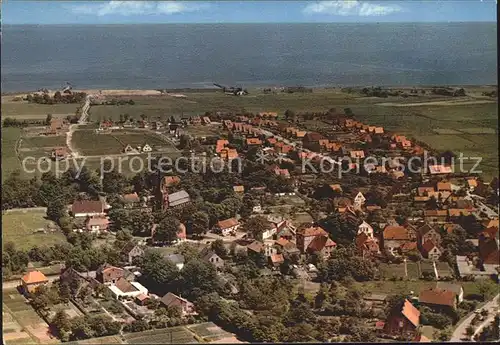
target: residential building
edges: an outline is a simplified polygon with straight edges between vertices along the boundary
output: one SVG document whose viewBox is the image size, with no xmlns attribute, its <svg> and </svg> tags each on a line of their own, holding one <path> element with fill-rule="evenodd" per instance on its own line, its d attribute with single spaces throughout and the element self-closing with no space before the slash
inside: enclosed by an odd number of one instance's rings
<svg viewBox="0 0 500 345">
<path fill-rule="evenodd" d="M 105 203 L 101 200 L 76 200 L 72 205 L 71 210 L 75 218 L 86 217 L 97 217 L 105 215 Z"/>
<path fill-rule="evenodd" d="M 202 251 L 200 255 L 203 261 L 210 263 L 217 269 L 222 269 L 224 266 L 224 260 L 213 251 L 208 248 L 207 248 L 203 251 Z"/>
<path fill-rule="evenodd" d="M 362 253 L 362 255 L 366 257 L 367 256 L 376 255 L 380 254 L 380 250 L 379 243 L 378 239 L 374 237 L 370 237 L 366 233 L 362 232 L 357 235 L 357 236 L 355 240 L 355 244 L 358 251 Z"/>
<path fill-rule="evenodd" d="M 422 290 L 419 295 L 419 304 L 428 306 L 434 309 L 438 309 L 442 310 L 448 308 L 456 309 L 457 297 L 454 291 L 447 290 L 443 290 L 436 288 L 429 288 L 431 289 Z"/>
<path fill-rule="evenodd" d="M 298 249 L 294 243 L 282 237 L 275 242 L 275 246 L 278 248 L 281 253 L 286 253 L 290 255 L 296 255 L 300 254 L 300 250 Z"/>
<path fill-rule="evenodd" d="M 410 231 L 406 228 L 402 226 L 396 225 L 387 225 L 384 229 L 382 238 L 385 251 L 390 254 L 395 255 L 400 251 L 405 249 L 404 247 L 402 248 L 400 247 L 413 243 L 415 239 L 413 237 Z M 415 245 L 416 248 L 416 242 Z"/>
<path fill-rule="evenodd" d="M 413 306 L 408 300 L 405 300 L 400 310 L 396 310 L 390 314 L 384 325 L 384 332 L 390 335 L 406 337 L 415 335 L 418 328 L 420 324 L 420 311 Z"/>
<path fill-rule="evenodd" d="M 430 241 L 438 245 L 441 243 L 441 236 L 438 230 L 438 229 L 427 223 L 417 229 L 417 235 L 419 247 L 423 245 L 425 242 Z"/>
<path fill-rule="evenodd" d="M 442 253 L 442 252 L 438 245 L 436 245 L 432 240 L 428 240 L 419 248 L 422 254 L 422 256 L 431 260 L 436 261 L 441 257 Z"/>
<path fill-rule="evenodd" d="M 121 199 L 124 204 L 124 208 L 134 208 L 140 206 L 141 202 L 139 195 L 135 192 L 133 193 L 131 193 L 122 195 Z"/>
<path fill-rule="evenodd" d="M 270 256 L 269 255 L 268 259 L 271 266 L 276 268 L 277 267 L 284 263 L 284 259 L 283 254 L 274 254 Z"/>
<path fill-rule="evenodd" d="M 172 308 L 176 307 L 181 309 L 182 316 L 195 315 L 196 313 L 194 304 L 187 300 L 170 292 L 163 296 L 160 301 L 162 305 L 164 305 L 168 310 L 168 308 Z"/>
<path fill-rule="evenodd" d="M 369 238 L 373 238 L 374 237 L 373 233 L 373 229 L 372 226 L 365 221 L 364 221 L 358 226 L 358 230 L 357 235 L 362 234 L 360 233 L 365 233 Z"/>
<path fill-rule="evenodd" d="M 235 233 L 240 226 L 241 225 L 238 221 L 238 220 L 234 218 L 224 220 L 220 221 L 215 225 L 214 230 L 219 233 L 220 233 L 224 236 L 227 236 Z"/>
<path fill-rule="evenodd" d="M 133 281 L 131 282 L 126 279 L 121 277 L 114 283 L 108 286 L 108 288 L 112 293 L 116 299 L 131 299 L 139 297 L 141 295 L 148 295 L 148 289 L 138 282 Z"/>
<path fill-rule="evenodd" d="M 107 232 L 108 231 L 110 222 L 108 217 L 90 217 L 86 219 L 85 224 L 86 230 L 93 233 Z"/>
<path fill-rule="evenodd" d="M 177 192 L 170 194 L 169 194 L 167 189 L 165 187 L 162 192 L 163 200 L 162 198 L 163 204 L 163 209 L 183 207 L 191 202 L 189 194 L 184 190 L 181 190 Z"/>
<path fill-rule="evenodd" d="M 29 272 L 22 276 L 21 280 L 21 284 L 23 291 L 25 294 L 29 294 L 35 292 L 40 286 L 48 284 L 49 280 L 48 279 L 42 272 L 36 270 L 34 271 Z"/>
<path fill-rule="evenodd" d="M 180 272 L 182 270 L 184 266 L 185 260 L 184 256 L 181 254 L 170 254 L 165 257 L 165 259 L 173 263 L 177 268 Z"/>
<path fill-rule="evenodd" d="M 463 301 L 464 295 L 464 291 L 463 287 L 459 284 L 452 283 L 446 282 L 437 282 L 436 287 L 436 289 L 441 290 L 447 291 L 451 291 L 455 293 L 457 301 L 457 305 Z"/>
<path fill-rule="evenodd" d="M 324 257 L 328 257 L 336 246 L 336 243 L 332 241 L 329 237 L 328 233 L 322 228 L 318 226 L 313 226 L 307 227 L 297 230 L 296 237 L 297 248 L 303 253 L 310 252 L 308 253 L 320 252 Z"/>
<path fill-rule="evenodd" d="M 142 257 L 145 253 L 144 249 L 140 246 L 132 242 L 130 242 L 122 248 L 121 253 L 121 254 L 129 264 L 133 263 L 135 258 Z"/>
<path fill-rule="evenodd" d="M 96 271 L 96 279 L 100 282 L 107 285 L 116 283 L 119 278 L 124 278 L 128 280 L 134 280 L 134 275 L 129 271 L 122 268 L 116 267 L 108 264 L 104 264 L 99 267 Z"/>
</svg>

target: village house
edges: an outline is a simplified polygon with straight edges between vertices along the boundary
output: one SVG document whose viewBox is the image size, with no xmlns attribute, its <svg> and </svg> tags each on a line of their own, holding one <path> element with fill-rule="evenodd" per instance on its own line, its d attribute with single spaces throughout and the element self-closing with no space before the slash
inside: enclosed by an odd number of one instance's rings
<svg viewBox="0 0 500 345">
<path fill-rule="evenodd" d="M 402 226 L 387 225 L 383 231 L 383 237 L 382 235 L 384 250 L 388 253 L 393 255 L 397 255 L 397 253 L 405 250 L 405 246 L 407 250 L 409 245 L 412 248 L 414 243 L 416 249 L 416 242 L 415 244 L 416 236 L 409 229 Z"/>
<path fill-rule="evenodd" d="M 133 299 L 143 295 L 148 296 L 148 289 L 138 282 L 133 281 L 131 282 L 121 276 L 114 284 L 108 286 L 108 288 L 112 293 L 115 298 L 119 300 L 124 299 Z"/>
<path fill-rule="evenodd" d="M 394 311 L 387 319 L 384 325 L 384 331 L 386 334 L 403 337 L 405 338 L 409 336 L 414 337 L 417 330 L 420 325 L 420 311 L 413 306 L 408 300 L 405 300 L 401 310 Z"/>
<path fill-rule="evenodd" d="M 240 226 L 240 224 L 237 219 L 233 218 L 232 218 L 220 221 L 215 225 L 214 230 L 219 233 L 220 233 L 224 236 L 227 236 L 235 233 Z"/>
<path fill-rule="evenodd" d="M 165 259 L 169 261 L 175 265 L 180 272 L 183 268 L 185 263 L 185 259 L 183 255 L 181 254 L 170 254 L 166 256 L 165 255 Z"/>
<path fill-rule="evenodd" d="M 200 254 L 201 259 L 206 262 L 211 264 L 218 270 L 223 268 L 224 266 L 224 260 L 213 251 L 211 250 L 207 246 Z"/>
<path fill-rule="evenodd" d="M 189 194 L 184 190 L 181 190 L 177 192 L 171 194 L 170 195 L 166 189 L 163 192 L 163 209 L 165 210 L 169 208 L 179 208 L 184 206 L 190 203 L 191 202 Z"/>
<path fill-rule="evenodd" d="M 71 211 L 74 217 L 78 218 L 89 217 L 99 217 L 105 215 L 105 203 L 101 200 L 75 200 L 71 207 Z"/>
<path fill-rule="evenodd" d="M 133 263 L 135 258 L 142 257 L 145 253 L 144 249 L 140 246 L 131 242 L 128 243 L 128 244 L 123 247 L 121 251 L 121 255 L 124 257 L 128 264 L 132 264 Z"/>
<path fill-rule="evenodd" d="M 108 217 L 90 217 L 86 219 L 85 224 L 86 230 L 92 233 L 108 232 L 110 222 Z"/>
<path fill-rule="evenodd" d="M 441 243 L 441 236 L 438 230 L 434 227 L 433 226 L 426 223 L 422 226 L 417 229 L 417 233 L 418 243 L 419 246 L 422 246 L 425 242 L 430 241 L 438 245 Z"/>
<path fill-rule="evenodd" d="M 446 310 L 447 308 L 456 309 L 457 299 L 455 292 L 448 290 L 443 290 L 436 288 L 429 288 L 421 291 L 419 295 L 419 304 L 427 306 L 437 310 Z"/>
<path fill-rule="evenodd" d="M 169 292 L 164 296 L 162 297 L 160 301 L 162 305 L 164 305 L 167 309 L 176 307 L 180 308 L 183 317 L 196 314 L 194 304 L 185 299 L 174 294 Z"/>
<path fill-rule="evenodd" d="M 358 230 L 357 235 L 362 234 L 360 233 L 365 233 L 369 238 L 373 238 L 373 230 L 372 226 L 365 221 L 364 221 L 358 226 Z"/>
<path fill-rule="evenodd" d="M 22 276 L 21 281 L 21 285 L 24 293 L 26 294 L 30 294 L 35 292 L 40 286 L 45 285 L 49 283 L 49 282 L 48 278 L 41 272 L 36 270 L 34 271 L 29 272 Z"/>
<path fill-rule="evenodd" d="M 237 186 L 233 186 L 233 190 L 235 193 L 239 193 L 240 194 L 245 192 L 245 189 L 243 185 L 235 185 Z"/>
<path fill-rule="evenodd" d="M 380 254 L 380 248 L 378 239 L 373 237 L 369 237 L 366 233 L 362 232 L 356 236 L 355 243 L 357 249 L 364 257 L 369 256 L 376 255 Z"/>
<path fill-rule="evenodd" d="M 461 303 L 463 301 L 464 295 L 464 291 L 462 286 L 458 284 L 445 282 L 437 282 L 436 287 L 437 290 L 450 291 L 452 291 L 454 294 L 455 292 L 457 304 Z"/>
<path fill-rule="evenodd" d="M 320 133 L 314 132 L 307 132 L 302 141 L 303 145 L 303 147 L 316 152 L 320 152 L 323 145 L 328 142 L 328 139 L 325 139 Z"/>
<path fill-rule="evenodd" d="M 269 263 L 272 267 L 276 268 L 280 266 L 280 265 L 284 263 L 284 259 L 283 254 L 274 254 L 268 257 Z"/>
<path fill-rule="evenodd" d="M 440 165 L 429 165 L 429 174 L 434 175 L 445 175 L 453 173 L 453 171 L 452 167 L 443 165 L 442 164 Z"/>
<path fill-rule="evenodd" d="M 303 253 L 310 252 L 308 253 L 320 252 L 325 258 L 329 256 L 332 250 L 336 247 L 336 243 L 332 241 L 329 237 L 328 233 L 322 228 L 318 226 L 312 226 L 310 227 L 305 227 L 301 229 L 297 230 L 296 236 L 296 240 L 297 248 Z"/>
<path fill-rule="evenodd" d="M 436 261 L 440 258 L 442 254 L 442 250 L 431 240 L 426 240 L 422 245 L 419 249 L 420 249 L 422 256 L 431 260 Z"/>
<path fill-rule="evenodd" d="M 124 278 L 128 280 L 134 280 L 134 275 L 127 270 L 107 264 L 103 264 L 96 271 L 96 279 L 101 283 L 106 285 L 113 284 L 117 282 L 119 278 Z"/>
<path fill-rule="evenodd" d="M 124 204 L 124 208 L 130 209 L 131 208 L 135 208 L 140 206 L 141 202 L 139 195 L 135 192 L 133 193 L 131 193 L 122 195 L 121 199 Z"/>
<path fill-rule="evenodd" d="M 448 210 L 424 210 L 424 220 L 429 223 L 433 223 L 442 224 L 446 223 L 448 215 Z"/>
<path fill-rule="evenodd" d="M 294 243 L 289 240 L 282 237 L 275 242 L 275 246 L 280 250 L 278 251 L 282 253 L 286 253 L 289 255 L 296 255 L 300 254 L 300 250 L 298 249 Z"/>
<path fill-rule="evenodd" d="M 356 191 L 352 193 L 353 197 L 353 206 L 356 208 L 361 208 L 364 203 L 365 203 L 366 199 L 364 195 L 360 191 Z"/>
</svg>

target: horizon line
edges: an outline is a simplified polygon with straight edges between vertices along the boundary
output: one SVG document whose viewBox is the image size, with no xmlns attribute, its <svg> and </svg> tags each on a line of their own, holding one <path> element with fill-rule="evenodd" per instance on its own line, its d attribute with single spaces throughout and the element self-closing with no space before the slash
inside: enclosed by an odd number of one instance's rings
<svg viewBox="0 0 500 345">
<path fill-rule="evenodd" d="M 283 22 L 279 21 L 273 22 L 258 22 L 260 21 L 252 22 L 172 22 L 160 23 L 143 22 L 121 23 L 28 23 L 7 23 L 3 22 L 1 26 L 17 26 L 26 25 L 49 26 L 54 26 L 61 25 L 68 26 L 73 25 L 77 26 L 115 25 L 164 25 L 187 24 L 191 24 L 195 25 L 200 24 L 270 24 L 360 24 L 404 24 L 440 24 L 463 23 L 485 23 L 496 24 L 497 21 L 486 21 L 391 21 L 357 22 L 353 21 L 337 22 L 294 22 L 296 21 L 288 22 Z"/>
</svg>

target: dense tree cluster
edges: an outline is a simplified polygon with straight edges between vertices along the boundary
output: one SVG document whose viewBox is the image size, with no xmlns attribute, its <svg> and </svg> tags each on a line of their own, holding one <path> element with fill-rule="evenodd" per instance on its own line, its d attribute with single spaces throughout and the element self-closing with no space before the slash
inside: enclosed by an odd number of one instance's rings
<svg viewBox="0 0 500 345">
<path fill-rule="evenodd" d="M 26 99 L 29 103 L 46 104 L 71 103 L 80 103 L 84 101 L 87 95 L 83 92 L 65 93 L 61 93 L 60 91 L 56 91 L 52 98 L 48 93 L 44 93 L 40 94 L 41 93 L 28 94 Z"/>
</svg>

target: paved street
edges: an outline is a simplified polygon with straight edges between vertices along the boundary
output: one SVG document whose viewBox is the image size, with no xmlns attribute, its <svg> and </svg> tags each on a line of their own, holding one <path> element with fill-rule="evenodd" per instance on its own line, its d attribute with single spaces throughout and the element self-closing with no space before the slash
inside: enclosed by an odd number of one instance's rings
<svg viewBox="0 0 500 345">
<path fill-rule="evenodd" d="M 465 333 L 467 328 L 471 323 L 472 319 L 476 316 L 473 312 L 472 315 L 468 316 L 462 323 L 460 323 L 453 333 L 450 342 L 460 342 L 465 340 L 461 339 L 466 337 Z M 494 299 L 484 305 L 482 309 L 487 309 L 489 312 L 490 318 L 489 316 L 490 321 L 487 320 L 477 328 L 482 327 L 489 324 L 493 320 L 494 316 L 498 311 L 498 301 L 500 294 L 496 296 L 495 295 Z M 468 339 L 464 341 L 469 341 Z"/>
</svg>

